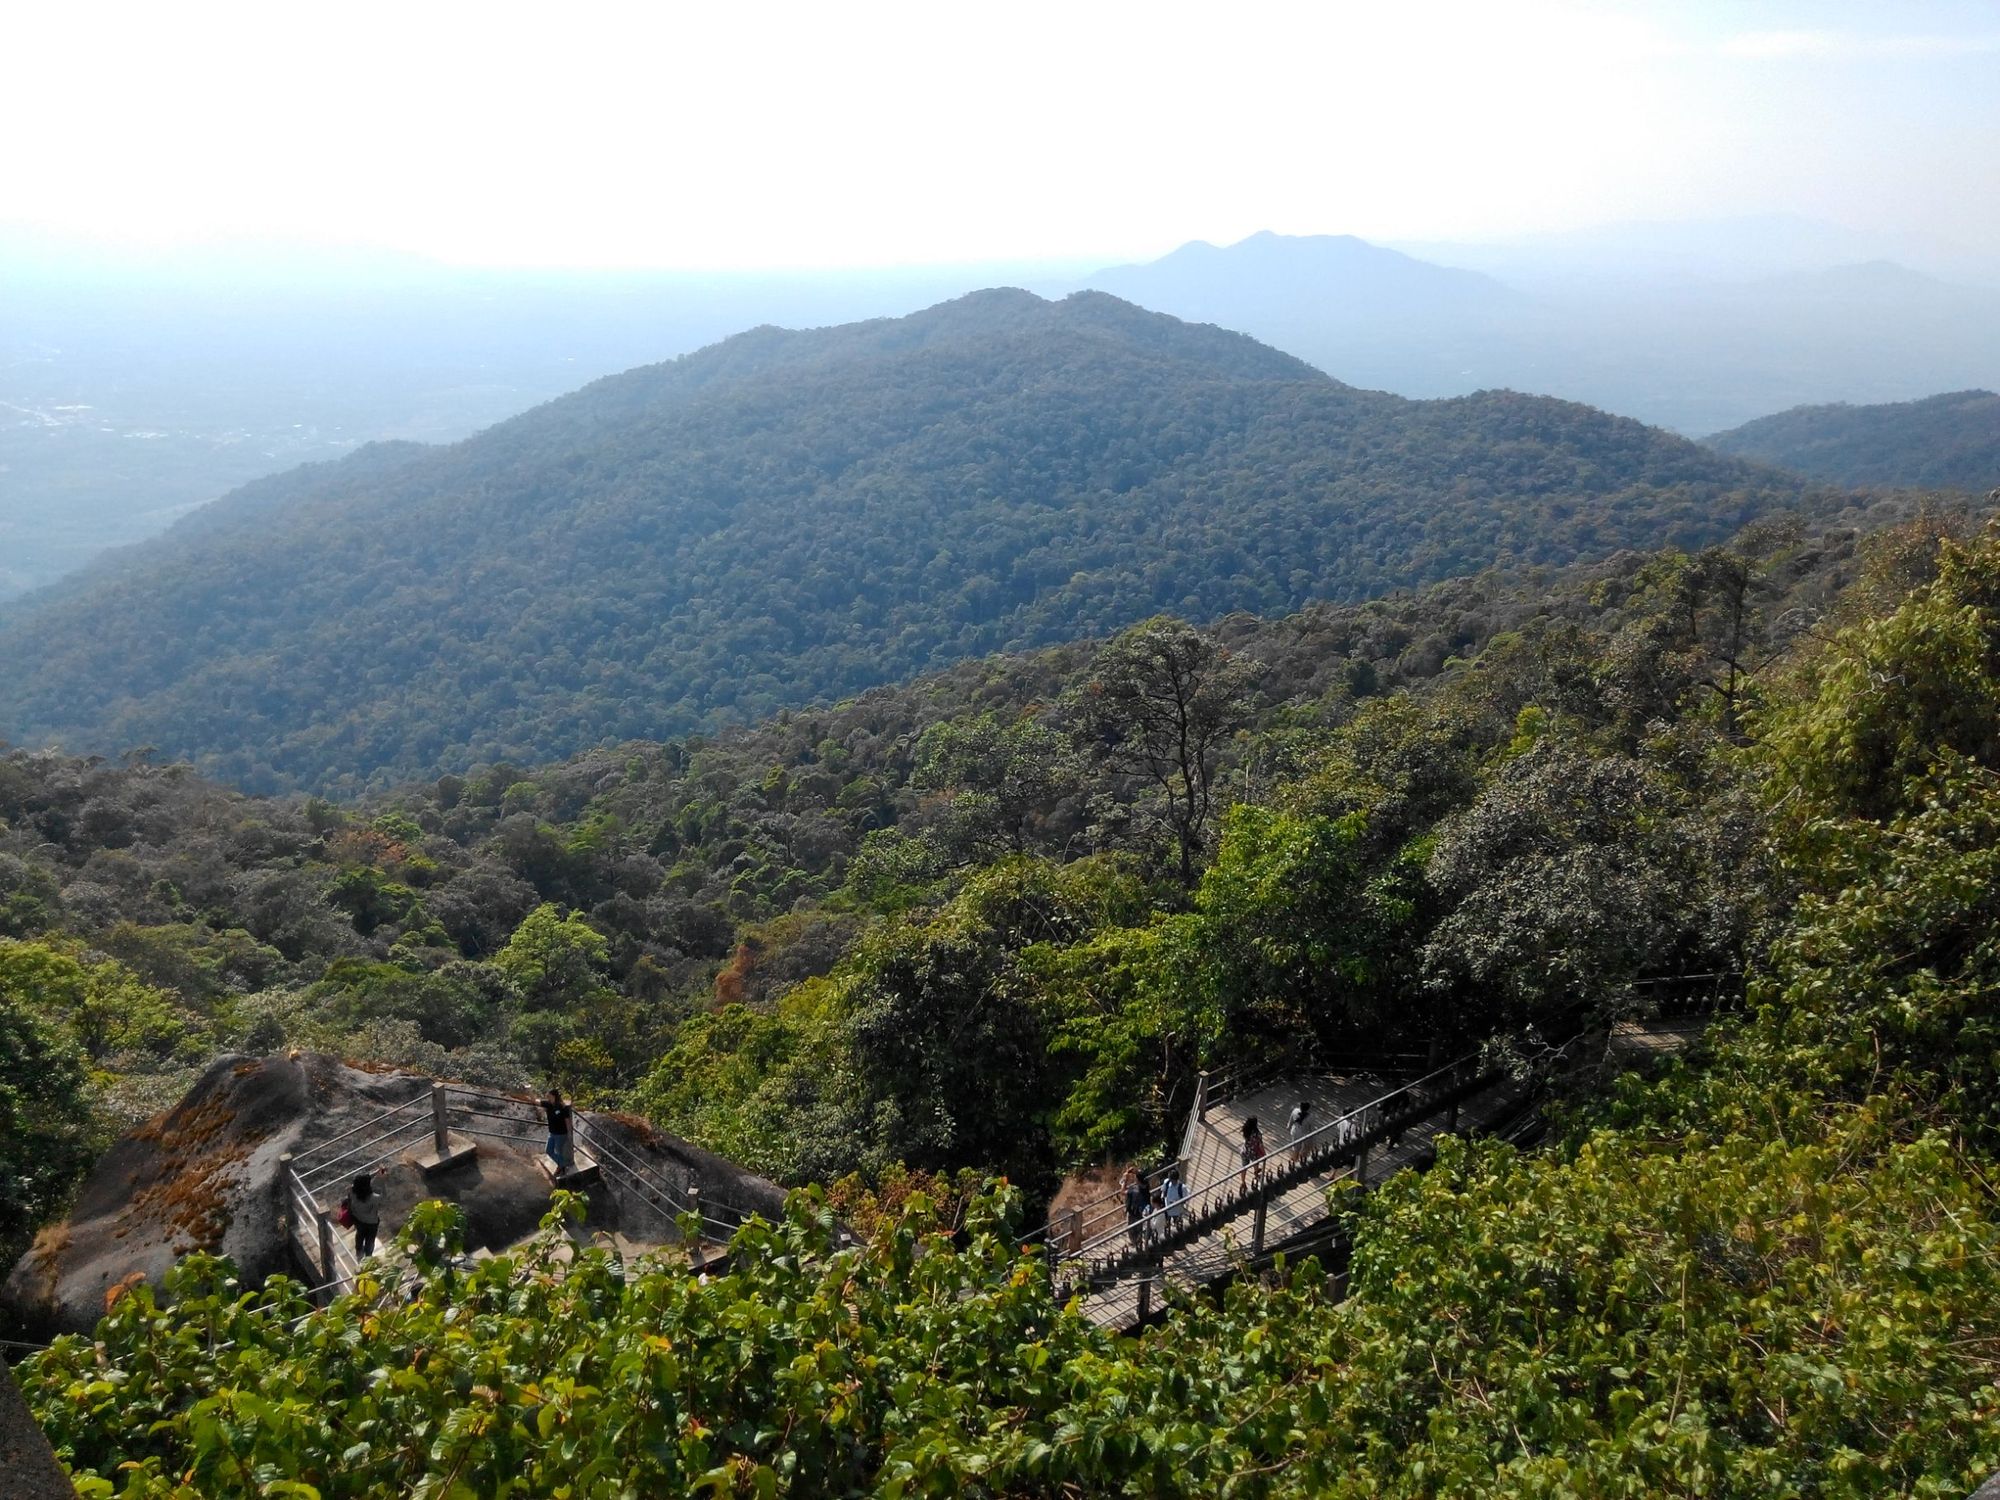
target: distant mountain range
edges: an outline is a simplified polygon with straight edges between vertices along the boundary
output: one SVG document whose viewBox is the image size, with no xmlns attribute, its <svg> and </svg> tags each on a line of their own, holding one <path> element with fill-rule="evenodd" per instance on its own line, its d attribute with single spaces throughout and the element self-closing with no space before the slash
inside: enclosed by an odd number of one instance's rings
<svg viewBox="0 0 2000 1500">
<path fill-rule="evenodd" d="M 1604 246 L 1569 239 L 1478 258 L 1516 273 L 1524 290 L 1475 270 L 1453 269 L 1349 237 L 1257 235 L 1224 249 L 1197 242 L 1147 265 L 1114 267 L 1085 282 L 1165 313 L 1240 329 L 1356 384 L 1427 398 L 1501 387 L 1558 395 L 1689 433 L 1715 431 L 1777 408 L 1807 402 L 1904 399 L 1955 385 L 2000 384 L 2000 292 L 1956 285 L 1887 261 L 1812 265 L 1797 224 L 1744 245 L 1741 264 L 1785 270 L 1728 280 L 1682 236 L 1629 235 L 1630 275 L 1616 276 Z"/>
<path fill-rule="evenodd" d="M 1577 400 L 1694 435 L 1798 404 L 1902 401 L 1940 390 L 2000 385 L 2000 297 L 1889 263 L 1898 245 L 1806 219 L 1773 216 L 1720 223 L 1618 225 L 1494 244 L 1375 245 L 1347 236 L 1256 235 L 1224 248 L 1197 242 L 1145 265 L 928 266 L 875 271 L 731 274 L 468 271 L 400 257 L 303 246 L 219 245 L 153 257 L 1 229 L 0 359 L 0 600 L 56 579 L 107 547 L 162 532 L 176 517 L 250 480 L 382 440 L 454 441 L 606 374 L 686 353 L 763 322 L 810 328 L 908 313 L 986 285 L 1019 285 L 1047 296 L 1092 287 L 1176 316 L 1246 332 L 1350 384 L 1426 399 L 1501 387 Z"/>
<path fill-rule="evenodd" d="M 1838 506 L 1800 481 L 1580 405 L 1502 392 L 1428 403 L 1354 389 L 1243 335 L 1185 323 L 1096 292 L 1049 303 L 1025 291 L 983 291 L 908 317 L 802 332 L 758 328 L 686 358 L 608 378 L 450 447 L 382 446 L 264 480 L 17 608 L 0 634 L 0 738 L 112 752 L 149 744 L 254 788 L 346 788 L 507 758 L 536 762 L 619 739 L 668 735 L 849 693 L 975 655 L 1109 632 L 1161 610 L 1209 621 L 1236 610 L 1278 613 L 1317 599 L 1352 600 L 1509 561 L 1558 563 L 1629 547 L 1704 544 L 1775 508 Z"/>
<path fill-rule="evenodd" d="M 1989 390 L 1967 390 L 1909 402 L 1867 406 L 1836 404 L 1797 407 L 1709 437 L 1706 444 L 1719 452 L 1778 465 L 1806 475 L 1850 486 L 1935 487 L 1984 493 L 2000 486 L 2000 396 Z"/>
</svg>

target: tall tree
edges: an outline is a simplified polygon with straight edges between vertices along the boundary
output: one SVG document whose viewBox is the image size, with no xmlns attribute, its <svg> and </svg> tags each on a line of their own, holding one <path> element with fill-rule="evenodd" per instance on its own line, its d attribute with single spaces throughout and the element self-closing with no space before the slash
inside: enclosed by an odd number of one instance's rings
<svg viewBox="0 0 2000 1500">
<path fill-rule="evenodd" d="M 1197 859 L 1213 809 L 1213 778 L 1220 745 L 1247 720 L 1253 676 L 1250 668 L 1209 637 L 1184 622 L 1162 615 L 1125 631 L 1103 648 L 1076 697 L 1078 724 L 1105 762 L 1118 769 L 1148 778 L 1160 788 L 1167 820 L 1177 843 L 1181 882 L 1191 888 L 1195 882 Z"/>
<path fill-rule="evenodd" d="M 1077 790 L 1076 756 L 1066 738 L 1031 712 L 1011 718 L 988 711 L 933 724 L 919 738 L 913 784 L 932 795 L 931 830 L 954 860 L 967 861 L 1026 852 L 1035 844 L 1056 805 Z"/>
</svg>

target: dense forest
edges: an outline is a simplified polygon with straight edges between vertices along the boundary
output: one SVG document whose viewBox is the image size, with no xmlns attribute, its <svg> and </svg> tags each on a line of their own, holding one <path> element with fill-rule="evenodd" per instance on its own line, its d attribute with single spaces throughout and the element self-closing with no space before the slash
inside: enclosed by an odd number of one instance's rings
<svg viewBox="0 0 2000 1500">
<path fill-rule="evenodd" d="M 1701 553 L 1664 552 L 1537 578 L 1484 577 L 1409 599 L 1206 634 L 1171 619 L 725 737 L 586 757 L 537 775 L 486 768 L 353 809 L 225 794 L 184 770 L 16 754 L 6 759 L 8 1029 L 33 1043 L 4 1097 L 41 1100 L 27 1149 L 60 1161 L 65 1110 L 205 1032 L 349 1026 L 361 1050 L 397 1037 L 469 1060 L 495 1034 L 526 1064 L 565 1070 L 797 1181 L 916 1168 L 1003 1168 L 1013 1179 L 942 1221 L 923 1192 L 869 1218 L 864 1244 L 841 1250 L 816 1189 L 704 1281 L 570 1249 L 559 1233 L 466 1275 L 435 1271 L 407 1304 L 344 1304 L 306 1323 L 295 1287 L 244 1293 L 223 1264 L 191 1255 L 160 1299 L 142 1290 L 23 1369 L 35 1411 L 93 1496 L 421 1493 L 856 1493 L 1961 1495 L 2000 1464 L 1996 1061 L 1987 1009 L 2000 804 L 2000 537 L 1928 512 L 1867 536 L 1773 524 Z M 1719 967 L 1745 971 L 1751 1005 L 1690 1060 L 1577 1092 L 1542 1152 L 1464 1144 L 1357 1205 L 1345 1296 L 1308 1267 L 1241 1284 L 1134 1339 L 1095 1330 L 1010 1245 L 1051 1166 L 1142 1143 L 1193 1063 L 1386 1039 L 1491 1037 L 1581 1003 L 1615 1015 L 1645 976 Z M 759 885 L 749 832 L 800 795 L 866 815 L 817 892 Z M 716 913 L 703 994 L 616 915 L 652 901 L 663 887 Z M 442 1207 L 405 1226 L 418 1265 L 435 1265 L 457 1230 Z M 1429 628 L 1452 654 L 1410 656 Z"/>
<path fill-rule="evenodd" d="M 11 1244 L 58 1201 L 96 1141 L 175 1099 L 216 1049 L 312 1046 L 496 1084 L 554 1079 L 593 1103 L 639 1103 L 668 1125 L 794 1183 L 899 1162 L 927 1168 L 1002 1167 L 1039 1191 L 1060 1168 L 1148 1140 L 1190 1047 L 1220 1045 L 1217 1019 L 1200 1037 L 1118 1038 L 1129 1058 L 1094 1055 L 1111 1030 L 1025 1005 L 1014 1017 L 1023 1097 L 976 1118 L 885 1126 L 929 1097 L 948 1055 L 820 1071 L 902 963 L 928 975 L 940 941 L 971 983 L 1001 972 L 1016 986 L 1021 904 L 1095 942 L 1133 942 L 1156 911 L 1185 927 L 1250 847 L 1256 809 L 1301 794 L 1319 767 L 1362 756 L 1389 800 L 1370 812 L 1369 858 L 1400 872 L 1445 816 L 1473 805 L 1480 761 L 1521 736 L 1530 701 L 1546 695 L 1629 744 L 1655 719 L 1731 693 L 1835 608 L 1890 543 L 1852 526 L 1822 533 L 1777 517 L 1724 549 L 1474 577 L 1359 606 L 1323 606 L 1273 621 L 1235 615 L 1207 633 L 1163 619 L 1111 639 L 962 664 L 931 678 L 708 738 L 629 743 L 548 766 L 485 765 L 352 804 L 250 797 L 138 754 L 119 764 L 18 749 L 0 758 L 0 957 L 6 988 L 85 1061 L 55 1149 L 23 1149 L 39 1183 L 0 1227 Z M 1340 1037 L 1487 977 L 1397 972 L 1349 1022 L 1282 1014 L 1271 1005 L 1290 985 L 1248 970 L 1236 982 L 1267 1000 L 1225 1029 L 1260 1046 Z M 1150 724 L 1136 692 L 1176 667 L 1207 674 L 1186 704 L 1206 738 L 1184 765 L 1175 725 Z M 1424 896 L 1422 924 L 1515 878 L 1498 869 Z M 856 1098 L 821 1098 L 817 1085 L 837 1075 L 862 1086 Z M 1055 972 L 1037 982 L 1067 995 L 1097 983 Z M 1889 539 L 1946 524 L 1926 514 L 1890 526 Z M 923 991 L 920 1007 L 964 1005 L 969 994 Z M 1063 1026 L 1100 1040 L 1058 1048 Z M 1893 524 L 1903 509 L 1886 503 L 1869 520 Z"/>
<path fill-rule="evenodd" d="M 1797 407 L 1706 438 L 1707 445 L 1725 454 L 1780 466 L 1821 480 L 1851 486 L 1916 486 L 1984 493 L 2000 485 L 2000 395 L 1984 390 L 1967 390 L 1907 402 L 1860 406 L 1843 403 Z"/>
<path fill-rule="evenodd" d="M 119 754 L 146 745 L 249 790 L 342 793 L 494 762 L 535 763 L 636 737 L 665 738 L 820 702 L 987 654 L 1112 633 L 1161 612 L 1205 624 L 1239 610 L 1274 616 L 1321 599 L 1348 602 L 1497 565 L 1559 564 L 1632 546 L 1701 548 L 1780 508 L 1830 515 L 1846 502 L 1794 479 L 1581 406 L 1501 391 L 1429 403 L 1352 389 L 1243 336 L 1185 324 L 1091 292 L 1050 304 L 1025 292 L 989 291 L 906 318 L 807 332 L 759 329 L 682 359 L 604 380 L 447 449 L 383 446 L 250 486 L 150 542 L 14 607 L 0 646 L 15 667 L 0 684 L 0 730 L 16 741 Z"/>
</svg>

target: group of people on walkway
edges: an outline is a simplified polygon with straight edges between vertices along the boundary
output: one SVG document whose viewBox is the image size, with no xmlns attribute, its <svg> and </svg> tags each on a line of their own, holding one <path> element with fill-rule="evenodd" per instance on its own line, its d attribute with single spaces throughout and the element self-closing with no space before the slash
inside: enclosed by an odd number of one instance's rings
<svg viewBox="0 0 2000 1500">
<path fill-rule="evenodd" d="M 1189 1191 L 1181 1176 L 1179 1166 L 1175 1164 L 1167 1168 L 1160 1181 L 1149 1189 L 1136 1167 L 1128 1167 L 1123 1175 L 1124 1203 L 1128 1224 L 1128 1237 L 1134 1249 L 1143 1248 L 1160 1234 L 1171 1235 L 1183 1224 Z"/>
<path fill-rule="evenodd" d="M 1168 1167 L 1158 1183 L 1149 1188 L 1136 1167 L 1128 1167 L 1123 1174 L 1123 1194 L 1129 1241 L 1134 1249 L 1143 1249 L 1163 1232 L 1170 1235 L 1182 1226 L 1190 1193 L 1177 1163 Z M 1313 1100 L 1301 1098 L 1288 1115 L 1287 1136 L 1292 1166 L 1304 1161 L 1320 1128 L 1312 1123 Z M 1242 1125 L 1241 1163 L 1253 1185 L 1262 1183 L 1269 1152 L 1258 1117 L 1250 1115 Z M 1339 1117 L 1327 1142 L 1338 1147 L 1352 1143 L 1358 1133 L 1358 1120 L 1352 1115 Z"/>
<path fill-rule="evenodd" d="M 1287 1121 L 1287 1142 L 1290 1148 L 1290 1164 L 1297 1167 L 1315 1149 L 1344 1149 L 1357 1141 L 1377 1112 L 1368 1106 L 1339 1116 L 1331 1123 L 1331 1128 L 1313 1123 L 1313 1100 L 1302 1097 L 1291 1111 Z M 1253 1115 L 1246 1119 L 1242 1127 L 1241 1163 L 1252 1184 L 1262 1184 L 1269 1152 L 1258 1118 Z"/>
</svg>

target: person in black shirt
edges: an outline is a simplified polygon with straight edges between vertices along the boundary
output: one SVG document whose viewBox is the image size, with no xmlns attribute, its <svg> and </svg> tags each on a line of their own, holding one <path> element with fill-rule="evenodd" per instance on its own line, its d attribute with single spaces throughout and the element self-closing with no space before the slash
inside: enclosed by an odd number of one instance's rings
<svg viewBox="0 0 2000 1500">
<path fill-rule="evenodd" d="M 1142 1248 L 1146 1238 L 1146 1222 L 1151 1207 L 1149 1196 L 1136 1168 L 1127 1168 L 1124 1177 L 1124 1200 L 1128 1223 L 1128 1237 L 1134 1249 Z"/>
<path fill-rule="evenodd" d="M 572 1107 L 564 1102 L 559 1090 L 552 1087 L 541 1105 L 547 1120 L 548 1134 L 546 1151 L 548 1155 L 557 1165 L 562 1176 L 574 1171 L 571 1144 Z"/>
</svg>

